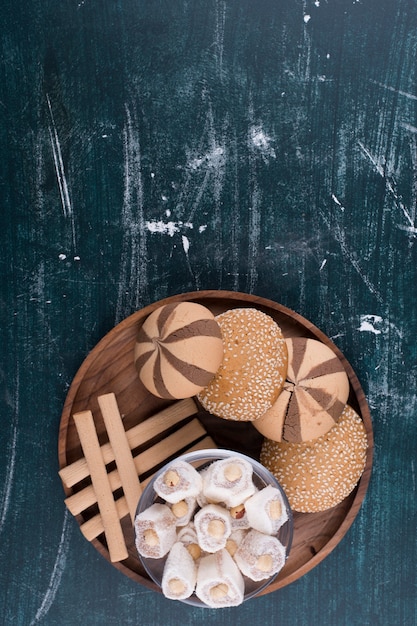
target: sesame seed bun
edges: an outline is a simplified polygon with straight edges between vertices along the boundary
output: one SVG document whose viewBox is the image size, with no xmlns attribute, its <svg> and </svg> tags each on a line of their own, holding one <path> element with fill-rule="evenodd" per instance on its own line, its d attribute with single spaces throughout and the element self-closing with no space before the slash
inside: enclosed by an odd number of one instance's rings
<svg viewBox="0 0 417 626">
<path fill-rule="evenodd" d="M 203 407 L 212 414 L 227 420 L 244 421 L 252 421 L 257 419 L 271 407 L 281 390 L 285 379 L 287 364 L 287 349 L 280 327 L 270 316 L 254 308 L 237 308 L 226 311 L 215 318 L 220 327 L 223 340 L 224 354 L 222 363 L 210 383 L 197 396 Z"/>
<path fill-rule="evenodd" d="M 299 512 L 319 512 L 334 507 L 350 494 L 357 484 L 364 470 L 367 450 L 367 437 L 365 427 L 360 417 L 350 406 L 346 405 L 339 420 L 328 433 L 312 441 L 297 443 L 276 442 L 268 439 L 264 440 L 260 457 L 261 463 L 278 479 L 286 494 L 292 509 Z"/>
</svg>

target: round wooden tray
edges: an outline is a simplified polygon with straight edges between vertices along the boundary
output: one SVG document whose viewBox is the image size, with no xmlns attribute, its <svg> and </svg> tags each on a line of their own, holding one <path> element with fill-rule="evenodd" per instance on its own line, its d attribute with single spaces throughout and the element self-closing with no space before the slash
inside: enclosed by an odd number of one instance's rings
<svg viewBox="0 0 417 626">
<path fill-rule="evenodd" d="M 104 424 L 100 419 L 97 397 L 109 393 L 115 393 L 126 431 L 172 404 L 149 394 L 139 381 L 133 362 L 133 351 L 136 335 L 146 317 L 159 306 L 172 302 L 193 301 L 208 307 L 215 315 L 228 309 L 240 307 L 257 307 L 276 320 L 285 336 L 305 336 L 320 340 L 332 349 L 343 363 L 350 381 L 350 394 L 348 402 L 362 418 L 368 435 L 368 448 L 365 470 L 355 490 L 339 505 L 322 513 L 294 513 L 294 534 L 291 552 L 286 564 L 276 579 L 263 593 L 270 593 L 293 582 L 317 566 L 340 542 L 354 521 L 367 491 L 371 473 L 373 453 L 373 433 L 370 413 L 364 393 L 354 371 L 344 356 L 331 340 L 309 321 L 286 307 L 267 299 L 238 292 L 209 290 L 181 294 L 154 303 L 131 315 L 111 330 L 88 355 L 75 376 L 67 396 L 61 418 L 58 443 L 59 463 L 61 470 L 84 456 L 73 419 L 75 413 L 90 409 L 94 415 L 100 443 L 107 442 Z M 250 423 L 229 422 L 209 415 L 199 407 L 197 417 L 217 446 L 245 453 L 259 460 L 262 437 Z M 156 591 L 160 591 L 141 566 L 134 544 L 131 520 L 127 514 L 121 522 L 129 557 L 112 565 L 134 580 Z M 92 539 L 93 546 L 111 563 L 104 533 Z M 98 512 L 93 506 L 75 516 L 80 526 Z M 89 483 L 87 479 L 79 484 L 63 488 L 68 498 Z"/>
</svg>

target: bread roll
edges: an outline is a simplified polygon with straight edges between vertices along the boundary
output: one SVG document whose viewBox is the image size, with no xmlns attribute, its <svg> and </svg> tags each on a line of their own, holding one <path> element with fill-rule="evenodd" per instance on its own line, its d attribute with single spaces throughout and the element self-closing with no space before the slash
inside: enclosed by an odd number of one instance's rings
<svg viewBox="0 0 417 626">
<path fill-rule="evenodd" d="M 287 364 L 287 350 L 280 327 L 270 316 L 254 308 L 235 308 L 222 313 L 215 318 L 221 329 L 224 348 L 224 358 L 212 381 L 198 395 L 198 399 L 206 410 L 215 415 L 224 419 L 240 421 L 252 421 L 257 419 L 271 407 L 280 392 L 285 379 Z"/>
<path fill-rule="evenodd" d="M 254 425 L 264 437 L 277 441 L 285 441 L 295 443 L 314 439 L 328 432 L 338 420 L 348 399 L 349 391 L 349 380 L 342 363 L 330 347 L 315 339 L 301 337 L 287 338 L 288 364 L 286 379 L 281 393 L 274 404 Z"/>
<path fill-rule="evenodd" d="M 164 305 L 153 312 L 144 322 L 138 334 L 135 347 L 134 360 L 138 374 L 145 387 L 156 397 L 171 399 L 180 399 L 193 396 L 210 382 L 221 363 L 223 356 L 223 344 L 219 326 L 210 310 L 199 304 L 191 302 L 184 302 Z"/>
<path fill-rule="evenodd" d="M 314 440 L 301 443 L 276 442 L 265 438 L 261 452 L 260 461 L 277 479 L 284 490 L 293 511 L 304 512 L 320 512 L 335 506 L 351 493 L 358 482 L 365 468 L 367 447 L 367 434 L 362 420 L 352 407 L 346 405 L 339 420 L 328 433 Z"/>
</svg>

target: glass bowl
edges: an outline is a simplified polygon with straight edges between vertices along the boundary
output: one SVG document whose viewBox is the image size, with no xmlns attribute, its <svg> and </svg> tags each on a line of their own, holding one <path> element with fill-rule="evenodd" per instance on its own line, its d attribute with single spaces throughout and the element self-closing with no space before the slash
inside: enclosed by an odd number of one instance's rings
<svg viewBox="0 0 417 626">
<path fill-rule="evenodd" d="M 285 493 L 276 479 L 263 465 L 254 459 L 241 453 L 222 449 L 205 449 L 184 454 L 170 461 L 155 473 L 144 489 L 137 507 L 136 516 L 156 502 L 162 502 L 154 489 L 154 484 L 159 475 L 165 472 L 168 466 L 179 460 L 187 462 L 194 466 L 199 472 L 216 460 L 238 457 L 247 461 L 253 466 L 253 481 L 257 489 L 261 489 L 269 485 L 273 486 L 280 491 L 286 510 L 288 519 L 279 529 L 276 536 L 285 548 L 287 560 L 291 548 L 293 533 L 293 522 L 292 513 Z M 138 554 L 140 560 L 149 577 L 161 588 L 162 578 L 166 557 L 160 558 L 148 558 Z M 266 588 L 278 576 L 279 572 L 268 578 L 260 581 L 254 581 L 243 575 L 245 585 L 244 602 L 254 597 Z M 193 593 L 190 597 L 179 601 L 193 606 L 208 607 Z"/>
</svg>

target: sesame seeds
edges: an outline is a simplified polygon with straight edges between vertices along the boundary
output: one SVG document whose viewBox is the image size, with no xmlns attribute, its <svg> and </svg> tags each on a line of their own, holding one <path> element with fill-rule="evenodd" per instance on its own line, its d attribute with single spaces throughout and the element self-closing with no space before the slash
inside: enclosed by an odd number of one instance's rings
<svg viewBox="0 0 417 626">
<path fill-rule="evenodd" d="M 301 512 L 319 512 L 335 506 L 351 493 L 362 475 L 366 463 L 367 441 L 366 430 L 361 419 L 350 406 L 346 405 L 338 422 L 329 432 L 315 440 L 294 444 L 282 442 L 278 443 L 268 439 L 264 440 L 261 455 L 261 461 L 275 476 L 285 491 L 293 510 Z"/>
<path fill-rule="evenodd" d="M 257 419 L 271 407 L 283 386 L 287 365 L 287 351 L 284 339 L 279 326 L 270 316 L 256 309 L 250 308 L 239 308 L 226 311 L 216 317 L 222 333 L 224 352 L 224 358 L 215 376 L 206 388 L 201 391 L 198 397 L 204 408 L 211 413 L 223 418 L 240 421 L 251 421 Z"/>
</svg>

